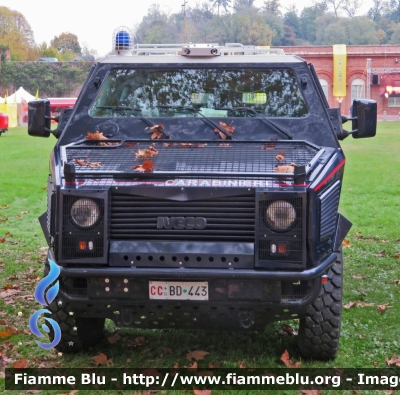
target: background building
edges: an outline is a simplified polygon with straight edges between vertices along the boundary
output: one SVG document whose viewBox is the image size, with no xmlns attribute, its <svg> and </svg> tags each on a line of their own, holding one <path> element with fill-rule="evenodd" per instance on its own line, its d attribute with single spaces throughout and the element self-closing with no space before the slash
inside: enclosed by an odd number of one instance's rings
<svg viewBox="0 0 400 395">
<path fill-rule="evenodd" d="M 347 46 L 347 72 L 346 81 L 347 93 L 345 97 L 341 98 L 333 96 L 333 46 L 294 46 L 284 47 L 285 53 L 298 55 L 314 65 L 330 107 L 336 107 L 340 106 L 343 114 L 349 114 L 351 104 L 355 98 L 370 98 L 377 101 L 379 119 L 394 120 L 400 120 L 400 45 L 366 45 L 362 46 Z"/>
</svg>

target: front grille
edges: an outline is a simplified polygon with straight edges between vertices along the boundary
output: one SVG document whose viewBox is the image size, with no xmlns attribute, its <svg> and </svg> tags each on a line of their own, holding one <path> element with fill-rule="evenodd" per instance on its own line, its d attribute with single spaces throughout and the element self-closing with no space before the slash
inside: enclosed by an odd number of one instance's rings
<svg viewBox="0 0 400 395">
<path fill-rule="evenodd" d="M 255 200 L 254 195 L 213 198 L 199 201 L 177 201 L 117 193 L 112 193 L 111 200 L 110 233 L 110 240 L 152 240 L 219 241 L 248 242 L 254 242 L 255 226 Z M 169 218 L 176 217 L 193 218 L 200 217 L 205 219 L 207 223 L 204 229 L 167 229 L 158 227 L 157 221 L 158 217 Z"/>
<path fill-rule="evenodd" d="M 323 193 L 319 195 L 320 207 L 320 241 L 330 236 L 334 233 L 336 226 L 337 215 L 339 203 L 340 193 L 340 188 L 341 184 L 339 180 L 336 183 Z"/>
<path fill-rule="evenodd" d="M 306 222 L 304 216 L 306 212 L 305 207 L 305 195 L 291 194 L 266 193 L 258 195 L 258 234 L 256 242 L 256 248 L 258 261 L 255 265 L 260 267 L 275 268 L 303 267 L 305 264 L 305 226 Z M 272 205 L 277 208 L 276 217 L 268 217 L 267 210 Z M 283 221 L 287 214 L 295 218 L 292 223 Z"/>
</svg>

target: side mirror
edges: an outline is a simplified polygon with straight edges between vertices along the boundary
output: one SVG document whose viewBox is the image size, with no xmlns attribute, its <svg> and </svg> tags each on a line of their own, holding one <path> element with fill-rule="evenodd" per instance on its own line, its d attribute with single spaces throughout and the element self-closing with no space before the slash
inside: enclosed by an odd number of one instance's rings
<svg viewBox="0 0 400 395">
<path fill-rule="evenodd" d="M 41 99 L 28 102 L 28 134 L 32 136 L 43 137 L 49 137 L 51 133 L 50 101 L 46 99 Z"/>
<path fill-rule="evenodd" d="M 377 105 L 376 101 L 372 100 L 364 99 L 357 99 L 359 100 L 354 100 L 352 108 L 352 137 L 357 139 L 358 138 L 367 138 L 376 136 L 377 122 Z"/>
</svg>

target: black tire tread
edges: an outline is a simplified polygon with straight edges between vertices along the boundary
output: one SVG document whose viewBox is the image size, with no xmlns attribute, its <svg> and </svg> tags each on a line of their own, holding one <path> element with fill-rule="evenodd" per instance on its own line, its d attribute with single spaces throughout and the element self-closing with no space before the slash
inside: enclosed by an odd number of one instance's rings
<svg viewBox="0 0 400 395">
<path fill-rule="evenodd" d="M 339 344 L 342 309 L 342 253 L 340 250 L 337 254 L 337 259 L 335 263 L 328 271 L 328 282 L 322 285 L 319 295 L 311 305 L 307 307 L 305 316 L 300 319 L 299 333 L 298 338 L 298 345 L 301 353 L 304 357 L 323 360 L 335 359 Z"/>
</svg>

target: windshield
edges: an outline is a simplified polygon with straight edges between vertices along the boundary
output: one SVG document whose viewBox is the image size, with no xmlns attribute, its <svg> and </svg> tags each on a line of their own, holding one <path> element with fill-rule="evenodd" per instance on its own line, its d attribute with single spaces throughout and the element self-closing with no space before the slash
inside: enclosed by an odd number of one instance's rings
<svg viewBox="0 0 400 395">
<path fill-rule="evenodd" d="M 305 101 L 301 93 L 293 70 L 285 68 L 269 69 L 262 68 L 250 69 L 163 69 L 115 69 L 110 71 L 90 109 L 90 115 L 94 117 L 129 117 L 133 116 L 152 117 L 199 117 L 198 111 L 203 116 L 209 117 L 256 116 L 250 111 L 235 111 L 235 108 L 244 107 L 250 108 L 267 117 L 304 117 L 308 113 Z"/>
</svg>

